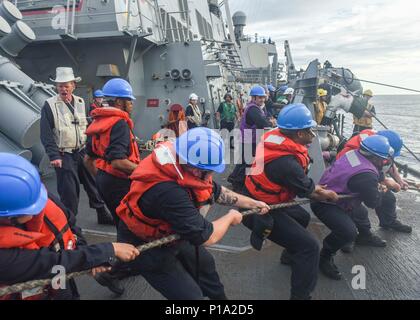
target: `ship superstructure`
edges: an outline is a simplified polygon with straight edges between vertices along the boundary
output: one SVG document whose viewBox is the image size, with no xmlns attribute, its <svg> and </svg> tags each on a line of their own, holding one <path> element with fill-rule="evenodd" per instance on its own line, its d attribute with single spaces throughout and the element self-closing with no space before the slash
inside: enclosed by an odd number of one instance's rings
<svg viewBox="0 0 420 320">
<path fill-rule="evenodd" d="M 126 0 L 106 1 L 102 0 L 28 1 L 4 1 L 11 12 L 17 16 L 14 22 L 20 21 L 27 26 L 28 39 L 17 55 L 4 54 L 5 64 L 11 63 L 30 79 L 36 79 L 46 94 L 39 98 L 32 107 L 39 113 L 45 99 L 53 93 L 49 80 L 58 66 L 72 67 L 77 75 L 83 78 L 75 93 L 89 101 L 94 90 L 102 87 L 105 82 L 114 77 L 127 78 L 132 85 L 137 99 L 133 118 L 136 124 L 136 134 L 140 139 L 147 140 L 165 124 L 169 107 L 175 103 L 186 105 L 189 94 L 196 93 L 200 98 L 200 105 L 208 126 L 213 128 L 217 126 L 214 118 L 217 108 L 226 92 L 246 93 L 252 84 L 272 83 L 276 86 L 279 75 L 279 64 L 275 43 L 268 39 L 253 39 L 243 33 L 247 18 L 242 12 L 234 13 L 232 20 L 228 1 L 206 0 L 189 1 L 185 0 Z M 22 82 L 7 69 L 0 74 L 1 80 Z M 12 139 L 19 149 L 27 149 L 39 144 L 39 140 L 26 143 Z M 35 120 L 33 130 L 27 135 L 36 140 L 39 136 L 39 120 Z M 36 164 L 49 163 L 38 151 Z M 10 134 L 0 127 L 1 132 L 10 138 Z"/>
</svg>

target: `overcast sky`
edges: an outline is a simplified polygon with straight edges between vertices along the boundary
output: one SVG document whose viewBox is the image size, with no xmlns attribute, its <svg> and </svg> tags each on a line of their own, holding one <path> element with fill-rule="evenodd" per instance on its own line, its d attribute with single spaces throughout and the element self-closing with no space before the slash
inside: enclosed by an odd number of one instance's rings
<svg viewBox="0 0 420 320">
<path fill-rule="evenodd" d="M 289 40 L 295 65 L 299 68 L 305 68 L 310 61 L 317 58 L 323 63 L 327 58 L 334 66 L 350 68 L 359 78 L 420 90 L 420 1 L 410 0 L 311 0 L 229 0 L 232 13 L 240 10 L 246 13 L 248 18 L 245 33 L 251 35 L 257 33 L 262 36 L 270 37 L 277 42 L 280 55 L 283 60 L 283 40 Z M 410 94 L 410 92 L 372 85 L 364 84 L 364 88 L 372 88 L 376 94 Z"/>
</svg>

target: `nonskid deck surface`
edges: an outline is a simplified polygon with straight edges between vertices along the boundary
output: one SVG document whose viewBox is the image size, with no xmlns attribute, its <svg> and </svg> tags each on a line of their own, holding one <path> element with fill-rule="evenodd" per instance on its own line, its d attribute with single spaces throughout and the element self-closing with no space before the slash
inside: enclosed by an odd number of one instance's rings
<svg viewBox="0 0 420 320">
<path fill-rule="evenodd" d="M 398 194 L 398 214 L 401 220 L 413 226 L 413 234 L 398 234 L 380 229 L 376 215 L 372 211 L 370 215 L 373 229 L 388 242 L 387 248 L 376 248 L 356 247 L 353 254 L 338 253 L 335 259 L 337 265 L 343 273 L 345 280 L 339 281 L 329 280 L 320 273 L 317 287 L 313 294 L 315 300 L 332 299 L 420 299 L 420 192 L 407 192 Z M 269 242 L 261 252 L 254 251 L 249 245 L 249 232 L 243 225 L 231 229 L 219 245 L 214 246 L 211 250 L 216 260 L 218 271 L 230 299 L 288 299 L 290 287 L 290 268 L 280 264 L 279 258 L 283 248 Z M 141 276 L 124 280 L 127 292 L 121 297 L 117 298 L 105 288 L 101 287 L 90 276 L 77 279 L 82 299 L 163 299 Z M 86 194 L 82 190 L 78 219 L 78 223 L 85 231 L 88 239 L 91 243 L 100 242 L 115 241 L 115 228 L 108 226 L 100 226 L 96 224 L 96 212 L 90 208 Z M 363 266 L 366 271 L 366 290 L 353 290 L 352 285 L 353 276 L 352 271 L 353 266 Z M 329 233 L 328 229 L 313 217 L 310 229 L 320 241 Z M 215 205 L 208 218 L 212 220 L 226 213 L 228 209 Z M 55 179 L 53 175 L 44 180 L 50 191 L 55 191 Z M 226 186 L 226 174 L 215 179 Z"/>
</svg>

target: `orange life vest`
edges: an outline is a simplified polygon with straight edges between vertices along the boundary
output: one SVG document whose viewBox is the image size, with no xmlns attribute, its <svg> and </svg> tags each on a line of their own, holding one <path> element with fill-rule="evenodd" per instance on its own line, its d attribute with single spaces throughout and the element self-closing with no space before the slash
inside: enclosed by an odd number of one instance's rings
<svg viewBox="0 0 420 320">
<path fill-rule="evenodd" d="M 252 166 L 250 173 L 246 178 L 245 183 L 247 189 L 255 199 L 271 204 L 281 203 L 290 201 L 297 197 L 295 193 L 283 186 L 271 182 L 267 177 L 264 170 L 265 165 L 275 160 L 284 156 L 294 156 L 303 169 L 307 171 L 310 161 L 307 148 L 304 146 L 296 143 L 292 140 L 281 133 L 277 128 L 266 133 L 257 147 L 256 153 L 256 157 Z"/>
<path fill-rule="evenodd" d="M 66 250 L 72 250 L 76 248 L 76 238 L 70 229 L 66 215 L 50 198 L 43 211 L 25 224 L 26 230 L 10 226 L 4 226 L 0 225 L 0 249 L 12 249 L 16 248 L 30 250 L 38 250 L 45 247 L 55 249 L 55 251 Z M 27 300 L 38 300 L 45 299 L 54 292 L 50 286 L 47 286 L 34 291 L 33 295 L 29 295 L 24 292 L 20 294 L 16 294 L 0 297 L 0 300 L 8 300 L 12 299 Z"/>
<path fill-rule="evenodd" d="M 151 188 L 159 183 L 172 181 L 187 189 L 193 202 L 197 208 L 212 203 L 213 197 L 213 187 L 212 178 L 210 177 L 205 181 L 197 178 L 184 170 L 176 160 L 176 156 L 172 142 L 164 142 L 155 149 L 152 154 L 145 158 L 131 176 L 132 181 L 130 191 L 124 198 L 116 211 L 121 220 L 125 223 L 131 232 L 144 241 L 152 241 L 169 235 L 174 233 L 169 224 L 165 221 L 157 219 L 152 219 L 144 215 L 138 205 L 138 203 L 143 194 Z"/>
<path fill-rule="evenodd" d="M 343 156 L 345 154 L 350 151 L 359 149 L 363 140 L 368 137 L 376 134 L 376 131 L 375 131 L 371 129 L 367 129 L 365 130 L 364 130 L 359 134 L 353 137 L 347 142 L 342 150 L 337 154 L 336 158 L 337 160 Z"/>
<path fill-rule="evenodd" d="M 188 127 L 187 129 L 186 117 L 184 112 L 182 106 L 178 106 L 181 108 L 171 108 L 171 109 L 168 116 L 168 123 L 166 124 L 166 128 L 173 131 L 175 133 L 176 137 L 178 137 L 187 131 Z"/>
<path fill-rule="evenodd" d="M 244 110 L 244 104 L 242 98 L 241 99 L 240 97 L 236 99 L 236 105 L 239 112 L 240 117 L 242 117 Z"/>
<path fill-rule="evenodd" d="M 112 167 L 110 163 L 105 160 L 105 153 L 110 144 L 111 132 L 114 125 L 121 120 L 124 120 L 128 125 L 130 129 L 130 154 L 127 159 L 136 164 L 140 164 L 140 155 L 137 143 L 136 142 L 135 137 L 132 131 L 134 127 L 133 121 L 129 117 L 128 113 L 125 112 L 116 108 L 108 107 L 96 108 L 92 113 L 94 120 L 86 131 L 87 135 L 92 137 L 92 150 L 99 158 L 95 162 L 97 168 L 117 177 L 128 179 L 129 175 Z"/>
</svg>

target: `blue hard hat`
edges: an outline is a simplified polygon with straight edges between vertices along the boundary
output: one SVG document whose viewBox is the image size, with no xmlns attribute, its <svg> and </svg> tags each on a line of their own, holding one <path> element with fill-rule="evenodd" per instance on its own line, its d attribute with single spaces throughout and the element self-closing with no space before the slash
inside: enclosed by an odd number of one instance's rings
<svg viewBox="0 0 420 320">
<path fill-rule="evenodd" d="M 39 174 L 36 168 L 27 160 L 17 155 L 6 153 L 0 153 L 0 217 L 9 217 L 27 215 L 36 215 L 42 212 L 46 205 L 48 198 L 47 191 L 41 182 Z"/>
<path fill-rule="evenodd" d="M 386 137 L 388 140 L 390 145 L 394 150 L 394 157 L 396 157 L 400 156 L 402 147 L 403 147 L 403 141 L 400 135 L 396 132 L 392 130 L 382 130 L 377 133 L 378 135 Z"/>
<path fill-rule="evenodd" d="M 388 139 L 383 136 L 378 135 L 374 135 L 366 138 L 361 142 L 361 149 L 371 154 L 379 157 L 384 159 L 388 159 L 393 156 L 394 152 L 394 151 L 390 145 Z"/>
<path fill-rule="evenodd" d="M 263 97 L 262 96 L 266 97 L 266 93 L 264 88 L 261 86 L 255 86 L 251 89 L 250 94 L 250 96 L 259 96 Z"/>
<path fill-rule="evenodd" d="M 279 115 L 277 120 L 277 124 L 278 128 L 289 130 L 300 130 L 304 129 L 311 128 L 317 125 L 316 121 L 314 121 L 311 113 L 305 105 L 301 103 L 297 103 L 295 104 L 291 104 L 283 108 Z"/>
<path fill-rule="evenodd" d="M 278 91 L 281 95 L 282 94 L 288 89 L 288 85 L 283 85 L 279 87 Z"/>
<path fill-rule="evenodd" d="M 214 131 L 210 129 L 202 127 L 197 127 L 186 132 L 176 139 L 175 148 L 177 154 L 182 162 L 202 170 L 207 170 L 221 173 L 225 170 L 224 153 L 225 145 L 220 135 Z"/>
<path fill-rule="evenodd" d="M 93 95 L 95 98 L 103 98 L 104 96 L 104 94 L 102 90 L 96 90 Z"/>
<path fill-rule="evenodd" d="M 133 91 L 131 86 L 126 80 L 119 78 L 115 78 L 110 80 L 104 85 L 104 86 L 102 90 L 104 95 L 104 96 L 108 97 L 123 98 L 127 98 L 132 100 L 136 100 L 136 99 L 133 95 Z"/>
<path fill-rule="evenodd" d="M 273 85 L 269 84 L 268 83 L 267 87 L 270 92 L 275 92 L 276 90 L 276 89 Z"/>
</svg>

